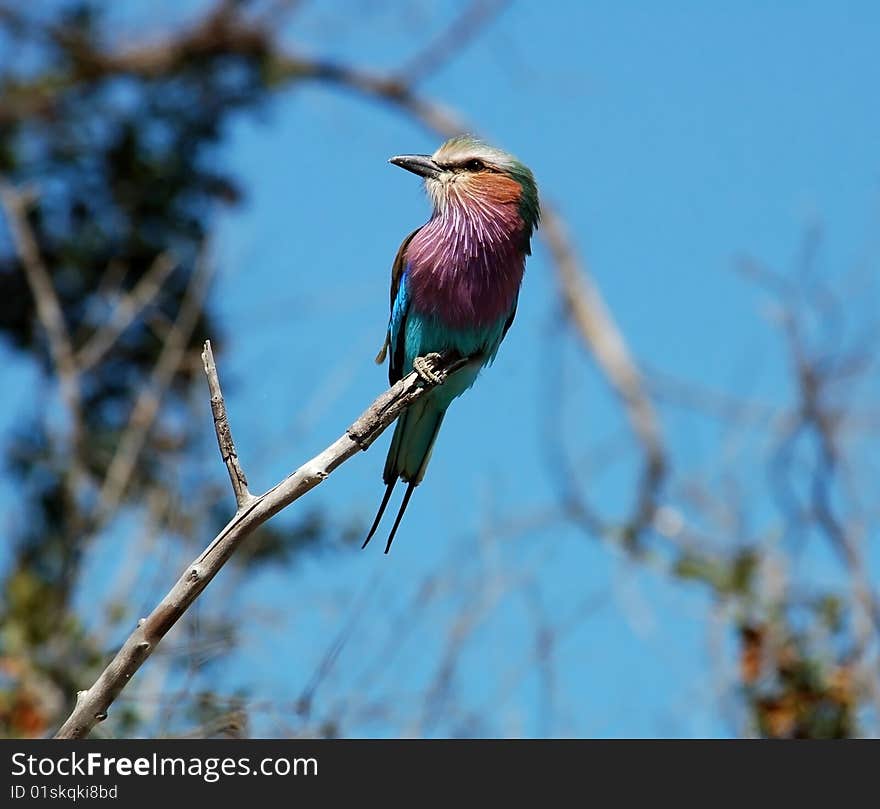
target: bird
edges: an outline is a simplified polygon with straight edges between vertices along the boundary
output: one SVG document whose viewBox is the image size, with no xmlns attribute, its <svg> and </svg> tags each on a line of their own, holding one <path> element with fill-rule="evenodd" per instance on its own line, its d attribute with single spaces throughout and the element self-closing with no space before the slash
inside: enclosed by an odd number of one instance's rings
<svg viewBox="0 0 880 809">
<path fill-rule="evenodd" d="M 422 482 L 443 418 L 452 401 L 472 386 L 482 368 L 492 362 L 514 319 L 527 256 L 531 254 L 531 238 L 541 219 L 537 185 L 531 170 L 514 156 L 467 133 L 445 141 L 432 155 L 406 154 L 391 157 L 388 162 L 422 177 L 432 208 L 429 220 L 404 238 L 392 265 L 389 319 L 384 343 L 375 361 L 379 365 L 389 358 L 389 380 L 392 385 L 415 369 L 426 382 L 438 383 L 424 357 L 445 353 L 465 359 L 466 364 L 420 398 L 398 417 L 383 471 L 386 490 L 373 523 L 362 547 L 366 547 L 376 532 L 398 480 L 408 484 L 384 550 L 388 554 L 414 489 Z"/>
</svg>

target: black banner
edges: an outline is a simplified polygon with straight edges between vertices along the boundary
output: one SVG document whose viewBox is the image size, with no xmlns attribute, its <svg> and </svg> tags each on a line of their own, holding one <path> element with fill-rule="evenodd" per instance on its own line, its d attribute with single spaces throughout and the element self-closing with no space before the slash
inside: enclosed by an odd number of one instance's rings
<svg viewBox="0 0 880 809">
<path fill-rule="evenodd" d="M 735 798 L 763 806 L 772 796 L 789 806 L 799 794 L 811 799 L 837 800 L 876 793 L 876 781 L 872 772 L 880 754 L 878 742 L 507 741 L 156 740 L 16 741 L 0 741 L 0 806 L 17 807 L 73 805 L 82 806 L 157 806 L 156 801 L 217 800 L 224 806 L 233 801 L 293 805 L 302 800 L 352 800 L 370 805 L 395 798 L 418 804 L 429 798 L 471 805 L 477 789 L 498 799 L 538 799 L 543 805 L 572 804 L 625 805 L 636 801 Z"/>
</svg>

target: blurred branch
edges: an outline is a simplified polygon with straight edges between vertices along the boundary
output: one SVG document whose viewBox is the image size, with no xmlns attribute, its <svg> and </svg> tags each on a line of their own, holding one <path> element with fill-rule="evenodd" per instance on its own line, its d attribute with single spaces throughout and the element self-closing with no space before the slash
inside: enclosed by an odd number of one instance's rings
<svg viewBox="0 0 880 809">
<path fill-rule="evenodd" d="M 0 178 L 0 196 L 14 244 L 35 303 L 37 315 L 46 334 L 50 356 L 58 376 L 62 395 L 73 424 L 73 446 L 77 447 L 81 415 L 80 374 L 61 304 L 49 272 L 42 259 L 35 236 L 27 220 L 27 212 L 32 200 L 31 195 Z"/>
<path fill-rule="evenodd" d="M 354 600 L 349 608 L 347 617 L 320 658 L 313 672 L 307 681 L 295 703 L 297 713 L 303 718 L 308 718 L 312 710 L 318 689 L 328 678 L 345 647 L 353 636 L 358 625 L 365 615 L 368 601 L 375 593 L 383 571 L 377 569 L 373 575 L 366 583 L 361 592 Z"/>
<path fill-rule="evenodd" d="M 655 399 L 695 411 L 722 421 L 737 424 L 748 423 L 757 427 L 775 429 L 785 424 L 793 417 L 786 409 L 774 405 L 769 402 L 749 399 L 713 389 L 700 383 L 681 378 L 655 368 L 647 368 L 643 366 L 647 386 Z"/>
<path fill-rule="evenodd" d="M 163 347 L 148 381 L 135 402 L 127 426 L 109 466 L 99 497 L 96 513 L 98 520 L 113 513 L 123 497 L 148 436 L 158 414 L 163 396 L 179 369 L 187 352 L 187 346 L 197 323 L 207 291 L 211 274 L 209 261 L 203 249 L 197 260 L 197 266 L 191 277 L 175 321 L 164 341 Z"/>
<path fill-rule="evenodd" d="M 92 40 L 87 40 L 65 28 L 53 30 L 55 40 L 75 61 L 79 69 L 75 79 L 99 77 L 103 75 L 131 74 L 146 78 L 160 78 L 196 59 L 219 55 L 259 56 L 269 51 L 272 35 L 269 30 L 248 20 L 240 10 L 241 3 L 219 0 L 201 19 L 187 29 L 152 43 L 118 50 L 103 50 Z"/>
<path fill-rule="evenodd" d="M 510 4 L 510 0 L 472 0 L 450 25 L 419 52 L 405 63 L 397 72 L 411 86 L 419 83 L 438 71 L 442 66 L 467 46 L 476 36 L 480 35 L 491 22 L 496 17 Z"/>
<path fill-rule="evenodd" d="M 398 416 L 433 387 L 413 371 L 376 399 L 339 439 L 267 492 L 250 500 L 186 569 L 176 583 L 149 616 L 140 620 L 137 627 L 91 687 L 78 693 L 74 710 L 56 734 L 56 738 L 80 738 L 87 735 L 95 724 L 105 719 L 110 705 L 167 633 L 182 616 L 246 538 L 259 526 L 322 482 L 341 464 L 369 446 Z M 442 382 L 452 373 L 467 364 L 467 359 L 445 356 L 427 361 Z"/>
<path fill-rule="evenodd" d="M 632 428 L 641 445 L 644 458 L 643 469 L 635 509 L 625 532 L 634 538 L 653 518 L 656 496 L 665 474 L 666 464 L 658 420 L 652 404 L 645 391 L 642 379 L 623 338 L 590 276 L 580 265 L 560 217 L 545 215 L 542 225 L 544 239 L 555 261 L 560 292 L 575 327 L 603 370 L 610 384 L 622 401 Z"/>
<path fill-rule="evenodd" d="M 97 364 L 113 346 L 122 334 L 153 300 L 161 289 L 164 282 L 176 265 L 175 259 L 166 252 L 162 252 L 134 287 L 119 300 L 106 323 L 99 329 L 77 353 L 77 360 L 81 370 L 85 371 Z"/>
<path fill-rule="evenodd" d="M 880 634 L 880 605 L 872 589 L 858 533 L 836 513 L 834 502 L 844 460 L 841 433 L 846 408 L 834 404 L 833 387 L 848 374 L 857 375 L 868 369 L 871 353 L 859 346 L 854 353 L 846 352 L 840 344 L 845 328 L 845 309 L 835 303 L 833 293 L 818 281 L 814 273 L 821 232 L 814 226 L 805 233 L 797 276 L 789 278 L 750 258 L 742 259 L 736 267 L 739 271 L 769 291 L 776 303 L 778 320 L 785 340 L 796 396 L 792 416 L 782 424 L 775 453 L 776 487 L 781 504 L 795 503 L 792 468 L 795 446 L 802 436 L 812 439 L 813 456 L 808 481 L 807 507 L 802 516 L 796 506 L 788 516 L 795 522 L 804 518 L 812 521 L 837 554 L 850 577 L 856 601 L 870 626 Z M 811 335 L 811 323 L 826 323 L 831 321 L 837 348 L 831 353 L 827 334 Z"/>
</svg>

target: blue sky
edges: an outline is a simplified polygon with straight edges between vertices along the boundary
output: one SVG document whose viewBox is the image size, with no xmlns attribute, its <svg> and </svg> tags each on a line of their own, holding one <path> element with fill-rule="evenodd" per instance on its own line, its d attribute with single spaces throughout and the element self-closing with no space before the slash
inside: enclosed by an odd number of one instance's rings
<svg viewBox="0 0 880 809">
<path fill-rule="evenodd" d="M 877 256 L 880 207 L 879 5 L 869 2 L 698 3 L 518 2 L 422 87 L 425 93 L 458 109 L 490 139 L 518 154 L 535 172 L 545 198 L 556 203 L 635 355 L 648 366 L 714 387 L 783 403 L 788 393 L 780 345 L 767 322 L 765 300 L 732 270 L 738 256 L 749 254 L 782 271 L 794 265 L 805 229 L 822 224 L 822 261 L 831 278 Z M 632 563 L 614 549 L 563 523 L 498 538 L 486 527 L 542 513 L 556 502 L 545 449 L 548 368 L 564 368 L 571 388 L 562 415 L 581 455 L 626 435 L 617 406 L 577 343 L 553 338 L 559 307 L 547 252 L 539 245 L 528 265 L 518 316 L 495 364 L 450 411 L 424 485 L 416 492 L 390 558 L 377 547 L 320 554 L 285 573 L 261 574 L 234 593 L 241 615 L 256 622 L 221 677 L 230 690 L 247 681 L 255 700 L 293 700 L 364 587 L 369 589 L 357 628 L 327 686 L 327 701 L 354 692 L 399 695 L 401 716 L 364 722 L 348 732 L 385 735 L 424 727 L 410 723 L 455 610 L 497 576 L 523 576 L 529 587 L 502 595 L 465 647 L 455 683 L 458 703 L 487 716 L 484 731 L 493 735 L 698 736 L 734 734 L 710 679 L 717 625 L 707 594 Z M 426 218 L 429 208 L 416 179 L 385 162 L 392 153 L 433 151 L 437 141 L 392 111 L 325 88 L 305 87 L 283 94 L 258 118 L 239 119 L 218 157 L 248 191 L 245 205 L 222 217 L 216 248 L 219 273 L 212 300 L 227 334 L 220 365 L 239 449 L 255 490 L 265 489 L 331 441 L 384 387 L 385 372 L 371 363 L 384 335 L 389 265 L 401 239 Z M 287 41 L 310 52 L 389 70 L 405 61 L 457 6 L 420 4 L 404 14 L 399 3 L 307 3 L 284 31 Z M 369 521 L 379 500 L 386 439 L 339 470 L 295 509 L 325 508 L 340 528 Z M 357 681 L 363 662 L 389 639 L 418 584 L 442 568 L 447 595 L 419 622 L 376 685 Z M 686 469 L 711 468 L 723 437 L 717 427 L 683 411 L 664 410 L 664 427 L 675 461 Z M 532 655 L 537 612 L 556 622 L 578 613 L 556 648 L 552 711 L 535 670 L 516 676 Z M 591 499 L 613 515 L 628 504 L 634 477 L 631 457 L 604 474 L 598 461 L 585 481 Z M 151 27 L 181 10 L 180 4 L 152 3 Z M 216 583 L 202 596 L 200 609 L 210 610 Z M 205 467 L 219 477 L 224 471 L 212 456 Z M 256 730 L 278 732 L 265 716 Z"/>
</svg>

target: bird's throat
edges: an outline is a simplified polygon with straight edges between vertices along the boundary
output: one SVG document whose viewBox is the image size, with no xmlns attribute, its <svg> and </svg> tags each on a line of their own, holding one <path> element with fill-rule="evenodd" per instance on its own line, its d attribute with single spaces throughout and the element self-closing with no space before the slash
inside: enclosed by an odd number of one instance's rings
<svg viewBox="0 0 880 809">
<path fill-rule="evenodd" d="M 452 193 L 428 223 L 414 236 L 407 249 L 408 282 L 413 304 L 417 311 L 434 316 L 452 328 L 473 328 L 493 325 L 501 318 L 507 317 L 514 306 L 522 278 L 528 238 L 514 199 L 500 201 L 484 195 L 456 194 Z"/>
</svg>

